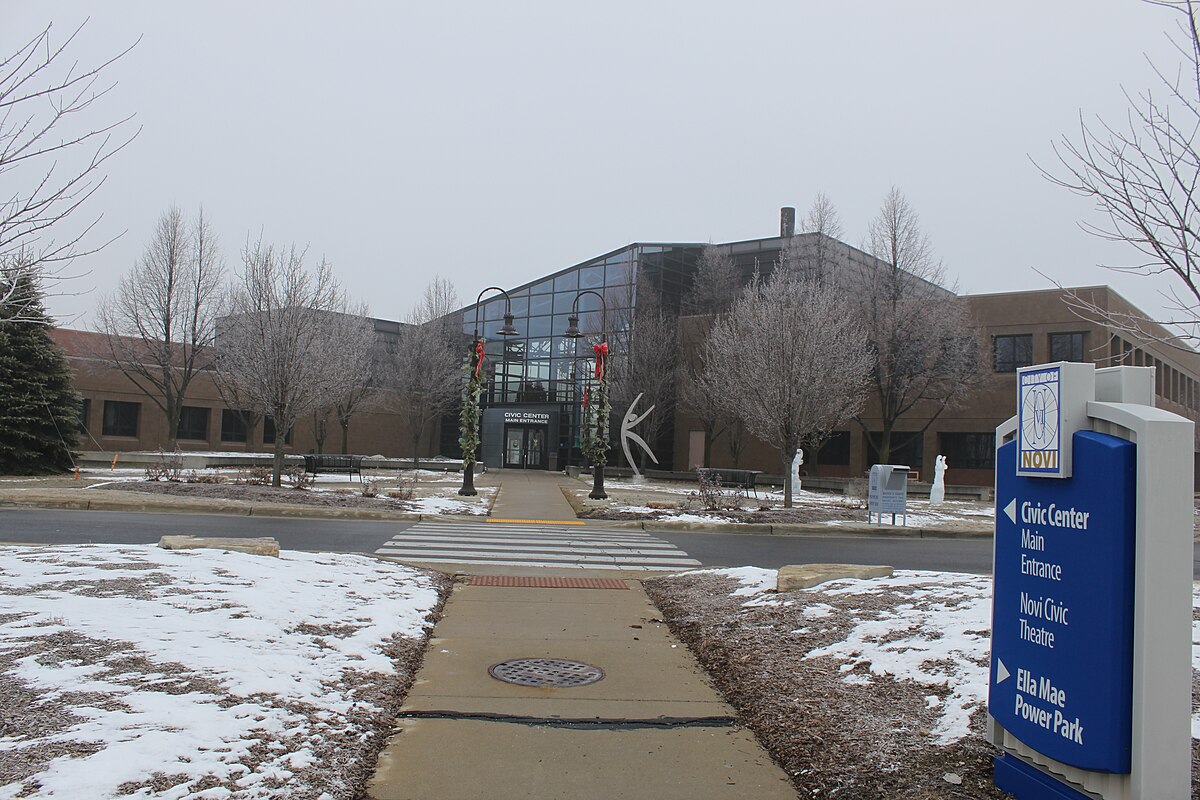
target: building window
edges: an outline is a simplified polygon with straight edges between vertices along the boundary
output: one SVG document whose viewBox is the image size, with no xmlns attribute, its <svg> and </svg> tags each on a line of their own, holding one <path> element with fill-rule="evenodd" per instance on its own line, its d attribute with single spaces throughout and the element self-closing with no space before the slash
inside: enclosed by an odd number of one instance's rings
<svg viewBox="0 0 1200 800">
<path fill-rule="evenodd" d="M 103 411 L 102 435 L 107 436 L 136 437 L 138 433 L 138 422 L 140 407 L 140 403 L 115 401 L 105 401 Z"/>
<path fill-rule="evenodd" d="M 90 399 L 81 399 L 79 410 L 78 432 L 82 435 L 88 435 L 89 431 L 88 427 L 90 416 Z"/>
<path fill-rule="evenodd" d="M 246 413 L 228 409 L 224 409 L 222 413 L 221 426 L 221 442 L 227 442 L 244 443 L 248 441 L 248 429 L 247 420 L 248 416 Z"/>
<path fill-rule="evenodd" d="M 1033 361 L 1032 349 L 1032 334 L 1008 335 L 994 337 L 994 368 L 996 372 L 1015 372 L 1018 368 L 1032 365 Z"/>
<path fill-rule="evenodd" d="M 941 452 L 946 458 L 948 467 L 967 469 L 995 469 L 995 433 L 941 433 L 940 438 Z"/>
<path fill-rule="evenodd" d="M 263 444 L 274 444 L 276 440 L 276 430 L 274 420 L 268 416 L 263 420 Z M 290 428 L 284 436 L 284 444 L 289 446 L 292 442 L 292 431 Z"/>
<path fill-rule="evenodd" d="M 894 465 L 903 465 L 915 469 L 921 469 L 923 465 L 923 434 L 916 434 L 905 432 L 892 432 L 890 442 L 890 454 L 887 463 Z M 877 445 L 881 438 L 882 434 L 877 432 L 867 434 L 869 465 L 880 463 Z"/>
<path fill-rule="evenodd" d="M 850 441 L 851 437 L 849 431 L 834 431 L 818 452 L 815 463 L 819 465 L 830 465 L 847 466 L 850 462 Z"/>
<path fill-rule="evenodd" d="M 1081 332 L 1071 333 L 1053 333 L 1049 334 L 1050 354 L 1050 362 L 1060 361 L 1079 362 L 1085 361 L 1084 354 L 1084 340 L 1085 334 Z"/>
<path fill-rule="evenodd" d="M 210 415 L 210 409 L 202 407 L 190 407 L 184 406 L 181 410 L 177 434 L 178 439 L 207 441 Z"/>
</svg>

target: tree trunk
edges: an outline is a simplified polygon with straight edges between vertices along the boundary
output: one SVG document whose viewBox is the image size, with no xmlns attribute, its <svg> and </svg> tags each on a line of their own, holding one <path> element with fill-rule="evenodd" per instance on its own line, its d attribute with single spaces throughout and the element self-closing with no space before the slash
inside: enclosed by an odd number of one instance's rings
<svg viewBox="0 0 1200 800">
<path fill-rule="evenodd" d="M 711 427 L 706 427 L 704 441 L 702 467 L 711 467 L 711 460 L 713 441 L 714 438 Z"/>
<path fill-rule="evenodd" d="M 786 447 L 781 450 L 781 455 L 784 466 L 783 472 L 784 478 L 784 508 L 793 508 L 793 503 L 791 471 L 792 458 L 788 457 L 790 452 L 794 456 L 796 446 L 790 448 Z"/>
<path fill-rule="evenodd" d="M 877 448 L 877 455 L 878 463 L 885 464 L 889 463 L 891 456 L 891 435 L 892 433 L 890 425 L 885 423 L 879 438 L 879 445 Z"/>
<path fill-rule="evenodd" d="M 422 437 L 422 432 L 420 428 L 417 428 L 417 432 L 412 436 L 413 448 L 413 458 L 414 470 L 419 470 L 419 460 L 420 444 Z"/>
<path fill-rule="evenodd" d="M 165 449 L 173 451 L 177 449 L 178 431 L 182 407 L 182 399 L 176 400 L 168 399 L 165 406 L 165 413 L 167 425 L 167 443 Z"/>
<path fill-rule="evenodd" d="M 341 454 L 345 455 L 349 453 L 348 444 L 348 433 L 349 419 L 347 418 L 343 420 L 339 419 L 339 423 L 342 431 L 341 438 Z"/>
<path fill-rule="evenodd" d="M 274 446 L 272 485 L 274 487 L 281 487 L 281 477 L 283 462 L 283 452 L 285 435 L 277 425 Z"/>
</svg>

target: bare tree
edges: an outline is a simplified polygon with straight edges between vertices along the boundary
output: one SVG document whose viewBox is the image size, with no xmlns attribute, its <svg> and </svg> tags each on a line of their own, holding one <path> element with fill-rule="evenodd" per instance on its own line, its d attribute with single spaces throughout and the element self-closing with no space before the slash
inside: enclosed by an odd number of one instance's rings
<svg viewBox="0 0 1200 800">
<path fill-rule="evenodd" d="M 869 251 L 879 260 L 847 276 L 846 292 L 857 299 L 859 323 L 865 331 L 874 360 L 870 387 L 881 417 L 881 431 L 873 432 L 861 415 L 856 418 L 885 464 L 893 449 L 922 434 L 944 410 L 958 403 L 980 380 L 979 347 L 963 301 L 942 285 L 945 278 L 943 265 L 935 259 L 931 242 L 921 228 L 918 216 L 898 189 L 892 188 L 869 228 Z M 899 443 L 893 440 L 897 421 L 918 409 L 925 424 Z"/>
<path fill-rule="evenodd" d="M 871 366 L 871 356 L 863 332 L 843 294 L 834 287 L 777 270 L 767 281 L 755 280 L 728 315 L 718 320 L 705 346 L 707 364 L 722 379 L 723 395 L 731 413 L 738 414 L 752 434 L 779 449 L 784 475 L 788 474 L 795 450 L 816 432 L 831 430 L 860 411 Z M 785 507 L 792 506 L 791 482 L 785 480 Z"/>
<path fill-rule="evenodd" d="M 1200 342 L 1200 185 L 1200 146 L 1196 140 L 1200 125 L 1200 36 L 1197 25 L 1197 5 L 1190 0 L 1148 3 L 1182 13 L 1177 35 L 1170 38 L 1183 59 L 1178 70 L 1155 71 L 1163 87 L 1159 93 L 1147 90 L 1135 96 L 1125 93 L 1131 108 L 1123 125 L 1112 125 L 1102 120 L 1088 125 L 1081 116 L 1078 137 L 1074 141 L 1064 136 L 1054 149 L 1063 171 L 1056 175 L 1042 168 L 1042 174 L 1058 185 L 1092 200 L 1103 221 L 1080 223 L 1084 230 L 1104 240 L 1128 243 L 1143 256 L 1138 264 L 1101 266 L 1116 271 L 1145 276 L 1165 276 L 1169 281 L 1162 292 L 1168 316 L 1155 322 L 1172 328 L 1167 333 L 1145 318 L 1104 308 L 1086 295 L 1066 289 L 1065 296 L 1069 305 L 1082 317 L 1108 325 L 1143 340 L 1160 342 L 1189 349 Z"/>
<path fill-rule="evenodd" d="M 100 217 L 69 230 L 62 238 L 53 238 L 105 181 L 101 172 L 106 162 L 138 134 L 124 135 L 131 116 L 91 128 L 76 122 L 115 85 L 101 83 L 103 72 L 132 47 L 99 64 L 81 67 L 67 52 L 83 25 L 55 44 L 50 24 L 10 55 L 0 55 L 0 178 L 6 188 L 0 200 L 0 308 L 19 304 L 22 296 L 12 290 L 23 276 L 34 280 L 44 288 L 70 277 L 66 271 L 73 258 L 96 252 L 104 243 L 92 247 L 84 243 Z M 37 314 L 17 308 L 12 320 L 37 322 Z"/>
<path fill-rule="evenodd" d="M 102 356 L 122 372 L 165 413 L 169 447 L 175 448 L 181 412 L 191 382 L 198 373 L 211 367 L 211 345 L 218 313 L 224 268 L 217 240 L 201 210 L 190 227 L 179 208 L 173 206 L 162 214 L 142 255 L 111 296 L 101 302 L 98 309 L 99 328 L 108 336 Z"/>
<path fill-rule="evenodd" d="M 383 358 L 383 346 L 364 304 L 346 308 L 341 314 L 326 320 L 330 335 L 339 343 L 340 375 L 345 382 L 330 409 L 340 428 L 340 453 L 349 453 L 349 427 L 352 417 L 374 399 L 378 390 Z"/>
<path fill-rule="evenodd" d="M 668 420 L 673 418 L 676 399 L 675 390 L 678 356 L 677 319 L 662 305 L 660 293 L 643 274 L 637 283 L 636 302 L 626 314 L 618 314 L 618 322 L 610 341 L 611 356 L 608 367 L 611 384 L 611 401 L 619 416 L 623 415 L 639 394 L 643 396 L 639 409 L 644 410 L 654 405 L 654 410 L 640 424 L 639 433 L 652 446 L 656 443 Z M 645 466 L 645 452 L 638 448 L 639 462 Z"/>
<path fill-rule="evenodd" d="M 421 441 L 430 425 L 453 407 L 461 392 L 461 334 L 449 315 L 458 307 L 457 294 L 452 284 L 436 275 L 409 314 L 407 326 L 402 329 L 392 360 L 397 409 L 406 421 L 410 434 L 415 468 L 419 465 Z"/>
<path fill-rule="evenodd" d="M 681 312 L 686 315 L 722 314 L 728 311 L 736 300 L 743 284 L 741 271 L 726 250 L 713 245 L 706 245 L 701 252 L 691 286 L 683 298 Z"/>
<path fill-rule="evenodd" d="M 242 250 L 242 269 L 229 294 L 228 315 L 220 321 L 215 346 L 215 369 L 225 397 L 238 408 L 271 418 L 275 428 L 273 485 L 280 486 L 285 438 L 298 419 L 326 405 L 349 383 L 345 353 L 347 329 L 366 321 L 347 315 L 348 303 L 329 266 L 323 259 L 312 272 L 305 268 L 305 250 L 276 248 L 259 240 Z"/>
</svg>

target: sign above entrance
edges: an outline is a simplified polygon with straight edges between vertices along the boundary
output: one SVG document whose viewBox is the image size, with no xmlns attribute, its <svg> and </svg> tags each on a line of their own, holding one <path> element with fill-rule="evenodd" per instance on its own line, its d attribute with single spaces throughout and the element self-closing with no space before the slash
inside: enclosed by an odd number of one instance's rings
<svg viewBox="0 0 1200 800">
<path fill-rule="evenodd" d="M 1071 478 L 1072 460 L 1071 438 L 1076 431 L 1087 430 L 1086 403 L 1095 397 L 1095 368 L 1093 364 L 1061 362 L 1054 364 L 1019 368 L 1017 387 L 1018 428 L 1018 449 L 1015 475 L 1020 476 L 1050 478 Z"/>
<path fill-rule="evenodd" d="M 505 423 L 514 424 L 535 424 L 548 425 L 550 421 L 550 416 L 548 413 L 521 411 L 505 411 L 503 419 Z"/>
</svg>

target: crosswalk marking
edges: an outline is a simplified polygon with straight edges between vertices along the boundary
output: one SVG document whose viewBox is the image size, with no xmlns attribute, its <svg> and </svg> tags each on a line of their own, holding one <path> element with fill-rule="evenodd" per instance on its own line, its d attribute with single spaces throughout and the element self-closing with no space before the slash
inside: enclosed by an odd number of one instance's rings
<svg viewBox="0 0 1200 800">
<path fill-rule="evenodd" d="M 398 534 L 377 550 L 376 554 L 417 561 L 491 564 L 496 565 L 574 567 L 591 569 L 670 570 L 699 566 L 700 562 L 673 545 L 642 531 L 615 530 L 557 525 L 530 525 L 526 524 L 482 525 L 476 522 L 428 522 L 418 523 Z"/>
</svg>

